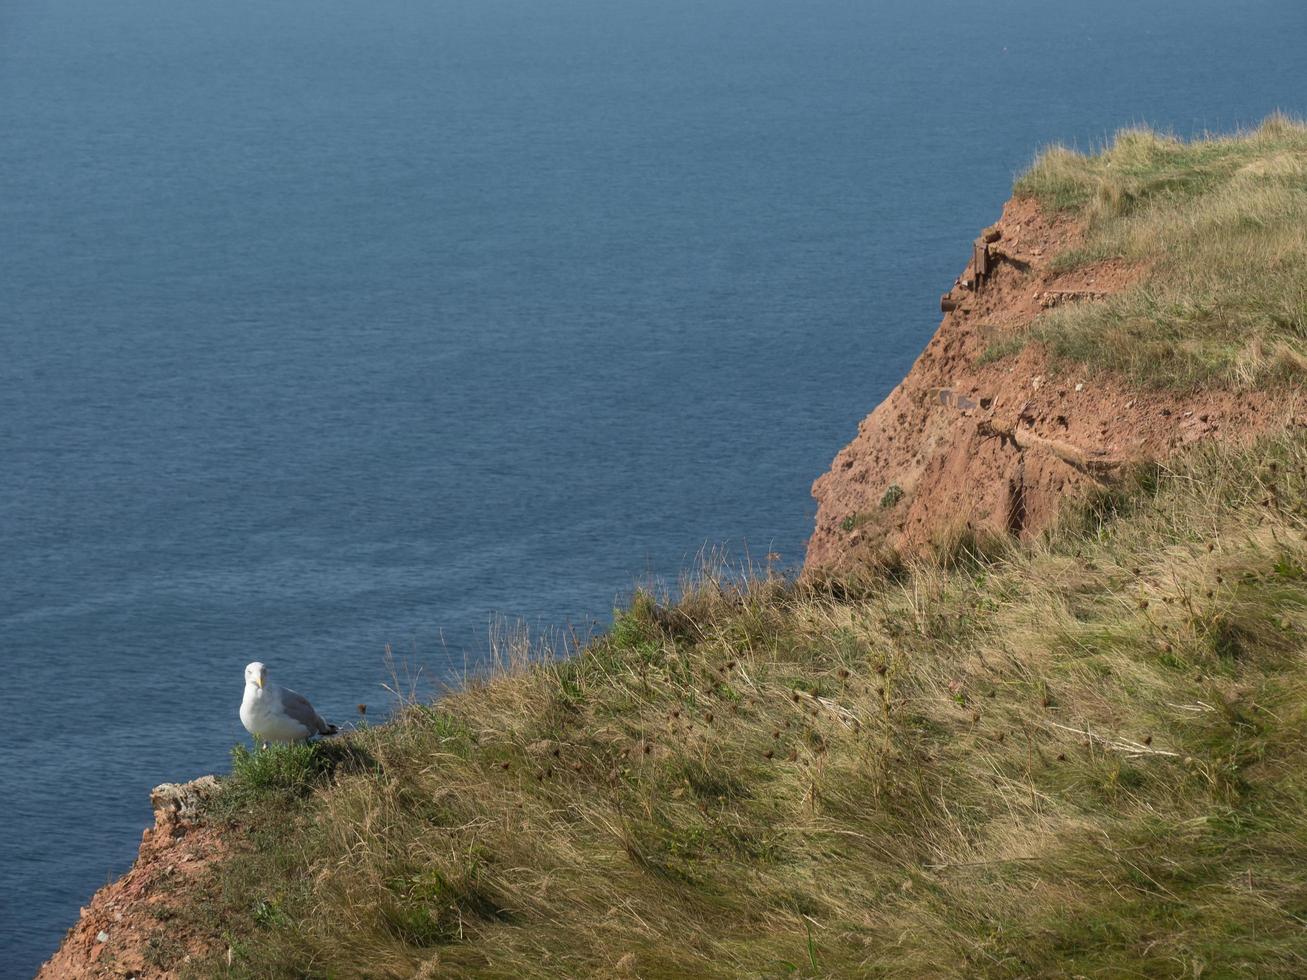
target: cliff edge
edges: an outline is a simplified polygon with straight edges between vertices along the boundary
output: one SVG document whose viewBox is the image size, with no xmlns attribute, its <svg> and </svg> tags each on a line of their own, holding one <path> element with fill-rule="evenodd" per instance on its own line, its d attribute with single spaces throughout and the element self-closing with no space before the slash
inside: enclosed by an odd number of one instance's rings
<svg viewBox="0 0 1307 980">
<path fill-rule="evenodd" d="M 812 487 L 819 507 L 806 558 L 805 569 L 846 570 L 907 555 L 919 555 L 961 539 L 999 535 L 1028 537 L 1049 528 L 1068 499 L 1108 487 L 1135 464 L 1159 460 L 1200 440 L 1248 440 L 1283 423 L 1291 407 L 1267 391 L 1218 388 L 1181 391 L 1146 387 L 1082 364 L 1055 364 L 1044 345 L 1033 342 L 1007 354 L 1048 311 L 1073 305 L 1103 304 L 1144 279 L 1148 263 L 1112 258 L 1066 268 L 1065 259 L 1085 244 L 1085 222 L 1079 215 L 1051 213 L 1033 198 L 1017 197 L 1007 203 L 998 222 L 979 235 L 965 269 L 941 300 L 943 323 L 904 379 L 859 426 L 857 435 Z"/>
<path fill-rule="evenodd" d="M 170 895 L 185 894 L 191 902 L 199 899 L 200 884 L 224 851 L 218 831 L 204 822 L 203 808 L 218 790 L 218 779 L 210 775 L 182 784 L 161 784 L 150 793 L 156 826 L 144 830 L 137 860 L 127 874 L 97 891 L 50 960 L 42 965 L 36 980 L 64 980 L 69 977 L 142 980 L 174 976 L 174 968 L 183 966 L 209 947 L 199 934 L 172 921 Z"/>
</svg>

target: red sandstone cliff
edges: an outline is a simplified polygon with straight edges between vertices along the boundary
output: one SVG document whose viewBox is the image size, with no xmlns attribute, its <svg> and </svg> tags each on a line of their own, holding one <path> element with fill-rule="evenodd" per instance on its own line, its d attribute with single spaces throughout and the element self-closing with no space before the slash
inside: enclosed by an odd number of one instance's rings
<svg viewBox="0 0 1307 980">
<path fill-rule="evenodd" d="M 159 785 L 151 794 L 156 826 L 143 832 L 138 858 L 127 874 L 99 890 L 80 914 L 78 921 L 68 932 L 58 951 L 41 967 L 36 980 L 66 980 L 70 978 L 107 978 L 142 980 L 171 977 L 203 948 L 203 940 L 174 917 L 171 902 L 179 895 L 187 902 L 197 902 L 203 877 L 223 851 L 216 829 L 203 824 L 199 816 L 203 803 L 218 785 L 214 776 L 206 776 L 190 783 Z"/>
<path fill-rule="evenodd" d="M 1278 421 L 1286 410 L 1264 393 L 1210 392 L 1181 397 L 1169 392 L 1143 392 L 1120 380 L 1050 370 L 1049 360 L 1037 343 L 1018 354 L 983 364 L 986 350 L 1025 329 L 1046 307 L 1067 302 L 1094 302 L 1131 284 L 1141 272 L 1114 261 L 1059 274 L 1051 268 L 1054 256 L 1079 242 L 1082 229 L 1072 220 L 1045 216 L 1033 201 L 1017 199 L 1007 204 L 999 222 L 978 239 L 966 269 L 943 299 L 944 321 L 907 376 L 860 425 L 857 435 L 812 487 L 819 508 L 806 559 L 806 569 L 838 569 L 881 560 L 890 553 L 921 553 L 938 540 L 961 531 L 1029 536 L 1054 521 L 1063 498 L 1111 481 L 1130 462 L 1163 458 L 1176 447 L 1206 438 L 1249 438 Z"/>
</svg>

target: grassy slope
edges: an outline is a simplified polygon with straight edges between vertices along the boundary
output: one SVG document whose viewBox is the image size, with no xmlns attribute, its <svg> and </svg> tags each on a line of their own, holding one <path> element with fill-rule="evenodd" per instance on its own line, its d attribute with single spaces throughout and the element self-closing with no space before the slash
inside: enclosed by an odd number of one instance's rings
<svg viewBox="0 0 1307 980">
<path fill-rule="evenodd" d="M 1032 333 L 1060 356 L 1133 376 L 1144 383 L 1185 388 L 1202 384 L 1255 385 L 1307 369 L 1307 126 L 1277 115 L 1249 134 L 1186 143 L 1145 130 L 1123 131 L 1103 153 L 1087 157 L 1059 147 L 1045 152 L 1016 184 L 1015 193 L 1036 198 L 1048 208 L 1075 211 L 1086 219 L 1087 239 L 1083 248 L 1059 257 L 1063 269 L 1112 258 L 1142 265 L 1148 270 L 1138 286 L 1103 303 L 1059 308 L 1038 320 Z"/>
<path fill-rule="evenodd" d="M 161 932 L 182 921 L 214 935 L 231 954 L 186 967 L 193 976 L 574 976 L 1125 975 L 1307 974 L 1307 434 L 1297 430 L 1243 450 L 1209 449 L 1113 494 L 1038 545 L 972 557 L 963 549 L 938 561 L 858 583 L 801 585 L 767 578 L 738 589 L 708 577 L 671 608 L 639 595 L 608 635 L 568 662 L 533 662 L 522 648 L 494 678 L 333 744 L 239 757 L 219 807 L 240 847 L 201 896 L 181 894 Z M 1233 220 L 1233 247 L 1271 259 L 1268 274 L 1225 281 L 1219 265 L 1192 277 L 1194 318 L 1140 320 L 1132 298 L 1056 312 L 1035 329 L 1068 358 L 1095 329 L 1109 339 L 1094 355 L 1143 380 L 1214 378 L 1233 384 L 1259 384 L 1285 368 L 1302 336 L 1302 302 L 1275 270 L 1303 256 L 1301 233 Z M 1245 150 L 1216 143 L 1189 147 L 1133 133 L 1099 159 L 1047 154 L 1017 189 L 1089 216 L 1088 257 L 1148 258 L 1154 273 L 1139 295 L 1174 296 L 1183 275 L 1172 256 L 1203 216 L 1246 172 Z M 1273 121 L 1245 143 L 1274 146 L 1250 196 L 1301 205 L 1303 129 Z M 1166 246 L 1146 252 L 1149 227 Z"/>
</svg>

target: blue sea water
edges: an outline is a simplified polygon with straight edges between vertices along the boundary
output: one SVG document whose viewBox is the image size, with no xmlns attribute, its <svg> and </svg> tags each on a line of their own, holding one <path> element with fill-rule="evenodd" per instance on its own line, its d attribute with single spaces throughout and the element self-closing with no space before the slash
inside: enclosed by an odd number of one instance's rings
<svg viewBox="0 0 1307 980">
<path fill-rule="evenodd" d="M 7 0 L 0 8 L 0 704 L 0 977 L 30 975 L 95 889 L 130 866 L 154 784 L 223 769 L 242 732 L 236 715 L 245 663 L 258 658 L 342 722 L 360 701 L 385 707 L 386 643 L 436 685 L 483 661 L 494 616 L 587 631 L 640 579 L 676 577 L 706 544 L 798 564 L 813 516 L 808 485 L 910 364 L 937 324 L 937 298 L 961 267 L 971 235 L 995 218 L 1016 173 L 1050 140 L 1091 147 L 1120 126 L 1144 121 L 1185 135 L 1253 123 L 1275 109 L 1307 112 L 1307 9 L 1298 0 L 1105 2 L 873 0 Z"/>
</svg>

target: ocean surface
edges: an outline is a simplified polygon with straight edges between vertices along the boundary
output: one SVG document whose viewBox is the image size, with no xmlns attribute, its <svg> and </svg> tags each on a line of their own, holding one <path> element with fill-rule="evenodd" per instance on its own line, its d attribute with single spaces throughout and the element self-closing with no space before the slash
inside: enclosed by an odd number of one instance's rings
<svg viewBox="0 0 1307 980">
<path fill-rule="evenodd" d="M 6 0 L 0 7 L 0 796 L 0 977 L 30 976 L 95 889 L 131 865 L 154 784 L 222 770 L 243 734 L 237 716 L 244 664 L 256 658 L 342 723 L 361 701 L 385 712 L 386 644 L 430 692 L 483 663 L 497 618 L 586 634 L 641 580 L 675 580 L 705 546 L 797 566 L 814 516 L 808 486 L 908 367 L 938 322 L 938 298 L 962 267 L 972 235 L 996 217 L 1014 176 L 1050 140 L 1091 148 L 1119 127 L 1144 121 L 1185 135 L 1252 124 L 1275 109 L 1307 112 L 1307 7 L 1298 0 L 1060 3 L 873 0 Z"/>
</svg>

